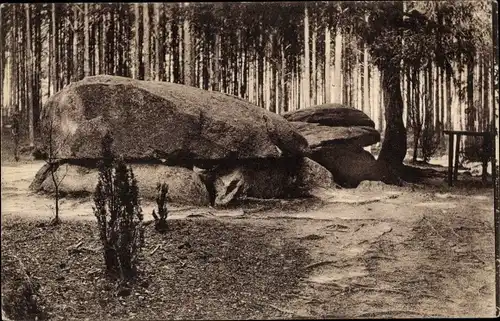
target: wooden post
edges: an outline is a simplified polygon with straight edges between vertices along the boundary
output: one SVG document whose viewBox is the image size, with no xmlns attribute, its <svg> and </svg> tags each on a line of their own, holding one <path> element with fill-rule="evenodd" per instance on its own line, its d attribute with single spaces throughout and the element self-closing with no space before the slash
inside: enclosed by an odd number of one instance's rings
<svg viewBox="0 0 500 321">
<path fill-rule="evenodd" d="M 449 156 L 448 163 L 448 184 L 449 186 L 453 186 L 453 142 L 454 134 L 450 133 L 449 134 L 449 147 L 448 158 Z"/>
<path fill-rule="evenodd" d="M 482 153 L 483 151 L 482 160 L 482 181 L 485 182 L 487 181 L 487 167 L 489 159 L 491 154 L 490 147 L 490 140 L 491 138 L 489 132 L 488 132 L 483 135 L 483 140 Z"/>
<path fill-rule="evenodd" d="M 456 144 L 455 153 L 454 170 L 453 179 L 457 181 L 458 173 L 459 153 L 460 147 L 461 135 L 457 133 L 456 138 Z"/>
</svg>

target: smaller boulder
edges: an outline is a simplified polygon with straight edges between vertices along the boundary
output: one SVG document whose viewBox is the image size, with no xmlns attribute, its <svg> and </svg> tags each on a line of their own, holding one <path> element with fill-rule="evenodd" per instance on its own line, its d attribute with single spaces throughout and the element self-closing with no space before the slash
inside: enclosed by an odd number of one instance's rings
<svg viewBox="0 0 500 321">
<path fill-rule="evenodd" d="M 292 164 L 288 164 L 279 158 L 278 160 L 270 160 L 250 162 L 229 168 L 222 168 L 217 170 L 214 182 L 215 198 L 214 205 L 220 206 L 224 206 L 239 198 L 249 197 L 265 199 L 280 198 L 287 197 L 290 189 L 294 182 Z"/>
<path fill-rule="evenodd" d="M 363 111 L 340 104 L 333 104 L 325 104 L 297 110 L 289 112 L 284 114 L 283 117 L 289 121 L 295 121 L 311 123 L 316 123 L 324 126 L 337 127 L 364 126 L 375 128 L 374 122 Z"/>
<path fill-rule="evenodd" d="M 204 184 L 198 175 L 191 170 L 182 167 L 168 166 L 157 164 L 128 164 L 132 169 L 138 184 L 140 197 L 149 200 L 154 200 L 157 195 L 156 184 L 166 182 L 169 186 L 168 200 L 174 203 L 204 206 L 210 204 L 208 192 Z M 74 196 L 85 195 L 90 195 L 94 192 L 98 179 L 98 169 L 71 164 L 61 164 L 54 173 L 59 182 L 59 189 L 62 195 L 70 195 Z M 37 185 L 41 180 L 40 178 L 33 182 L 31 187 L 33 190 L 51 193 L 55 190 L 51 172 L 44 167 L 40 171 L 44 171 L 45 177 L 41 183 Z"/>
<path fill-rule="evenodd" d="M 318 163 L 314 161 L 309 158 L 303 158 L 301 162 L 297 171 L 297 180 L 296 182 L 299 194 L 303 196 L 315 196 L 318 190 L 334 188 L 335 186 L 334 179 L 332 173 L 327 169 Z"/>
<path fill-rule="evenodd" d="M 266 199 L 314 196 L 318 189 L 327 189 L 335 187 L 332 175 L 328 170 L 316 162 L 308 158 L 303 158 L 293 159 L 284 159 L 261 161 L 235 166 L 231 168 L 226 168 L 217 172 L 214 182 L 215 199 L 214 204 L 218 206 L 224 206 L 238 199 L 248 197 Z"/>
<path fill-rule="evenodd" d="M 308 141 L 309 147 L 313 150 L 325 146 L 341 143 L 347 143 L 363 147 L 372 145 L 380 142 L 380 133 L 372 127 L 366 126 L 338 127 L 323 126 L 315 123 L 299 122 L 291 122 L 292 126 L 296 128 L 299 133 Z"/>
<path fill-rule="evenodd" d="M 376 160 L 370 153 L 355 145 L 345 144 L 339 144 L 322 148 L 313 152 L 311 158 L 329 170 L 333 175 L 334 181 L 343 187 L 354 188 L 358 186 L 363 181 L 380 181 L 389 184 L 398 184 L 399 180 L 386 163 Z"/>
</svg>

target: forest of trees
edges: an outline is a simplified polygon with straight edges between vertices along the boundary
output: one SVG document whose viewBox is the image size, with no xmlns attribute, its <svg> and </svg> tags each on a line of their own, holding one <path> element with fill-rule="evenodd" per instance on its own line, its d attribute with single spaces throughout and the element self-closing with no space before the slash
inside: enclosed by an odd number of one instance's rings
<svg viewBox="0 0 500 321">
<path fill-rule="evenodd" d="M 273 112 L 279 113 L 329 102 L 343 103 L 362 110 L 372 118 L 385 138 L 380 157 L 399 162 L 406 152 L 406 132 L 410 133 L 408 143 L 432 150 L 443 143 L 442 129 L 487 130 L 492 125 L 494 100 L 498 98 L 498 60 L 493 48 L 492 10 L 497 10 L 495 2 L 483 1 L 451 1 L 329 2 L 235 3 L 42 3 L 0 5 L 0 66 L 2 126 L 15 114 L 19 115 L 26 141 L 33 145 L 39 130 L 38 121 L 43 102 L 51 95 L 70 83 L 89 75 L 108 74 L 147 80 L 175 82 L 239 96 Z"/>
</svg>

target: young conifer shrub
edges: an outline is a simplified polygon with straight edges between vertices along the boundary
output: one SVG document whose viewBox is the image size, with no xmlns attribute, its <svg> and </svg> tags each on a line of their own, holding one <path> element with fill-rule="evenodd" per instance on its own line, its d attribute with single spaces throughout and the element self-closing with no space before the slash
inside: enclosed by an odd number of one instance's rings
<svg viewBox="0 0 500 321">
<path fill-rule="evenodd" d="M 122 159 L 116 159 L 112 152 L 112 139 L 110 135 L 106 135 L 102 142 L 102 159 L 99 166 L 99 176 L 94 195 L 94 205 L 93 210 L 97 219 L 99 234 L 103 247 L 104 259 L 107 271 L 110 275 L 120 277 L 123 281 L 135 276 L 140 251 L 144 243 L 144 235 L 143 216 L 138 197 L 138 189 L 137 182 L 131 169 L 127 167 Z"/>
<path fill-rule="evenodd" d="M 168 212 L 167 205 L 168 185 L 164 183 L 157 183 L 157 192 L 156 201 L 158 208 L 158 214 L 153 209 L 152 215 L 155 221 L 155 229 L 160 232 L 164 232 L 167 228 L 167 222 Z"/>
</svg>

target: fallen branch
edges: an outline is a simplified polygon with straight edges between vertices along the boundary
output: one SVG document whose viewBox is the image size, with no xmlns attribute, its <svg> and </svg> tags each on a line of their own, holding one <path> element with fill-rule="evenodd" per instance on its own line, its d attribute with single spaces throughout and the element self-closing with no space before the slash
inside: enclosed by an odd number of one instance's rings
<svg viewBox="0 0 500 321">
<path fill-rule="evenodd" d="M 440 297 L 435 296 L 431 294 L 425 293 L 421 293 L 420 296 L 425 297 L 431 298 L 439 300 L 443 300 L 443 299 L 447 301 L 453 303 L 457 303 L 453 300 L 445 297 L 440 296 Z"/>
<path fill-rule="evenodd" d="M 314 263 L 308 265 L 304 267 L 304 269 L 308 269 L 317 267 L 329 264 L 336 263 L 333 261 L 322 261 Z"/>
<path fill-rule="evenodd" d="M 18 242 L 25 242 L 41 238 L 43 235 L 43 233 L 39 233 L 41 234 L 38 234 L 34 236 L 30 237 L 26 237 Z"/>
<path fill-rule="evenodd" d="M 371 288 L 371 287 L 360 286 L 359 289 L 367 291 L 384 292 L 399 294 L 403 295 L 407 295 L 409 293 L 407 292 L 398 290 L 388 289 Z"/>
<path fill-rule="evenodd" d="M 451 231 L 457 238 L 462 239 L 462 237 L 456 233 L 452 227 L 449 227 L 449 228 Z"/>
<path fill-rule="evenodd" d="M 426 316 L 428 315 L 413 311 L 395 310 L 385 310 L 387 311 L 382 311 L 366 312 L 355 316 L 354 318 L 358 318 L 375 317 L 378 315 L 383 314 L 381 315 L 390 314 L 401 314 L 410 315 Z M 327 318 L 329 318 L 328 315 Z"/>
<path fill-rule="evenodd" d="M 431 223 L 429 219 L 424 216 L 423 215 L 423 219 L 425 219 L 425 222 L 426 220 L 428 226 L 442 239 L 445 240 L 445 239 L 434 227 Z"/>
<path fill-rule="evenodd" d="M 150 255 L 153 255 L 160 247 L 160 245 L 157 245 L 150 253 Z"/>
<path fill-rule="evenodd" d="M 284 309 L 281 308 L 271 304 L 267 305 L 283 313 L 289 314 L 291 315 L 295 315 L 295 313 L 291 311 Z"/>
<path fill-rule="evenodd" d="M 73 249 L 77 249 L 84 243 L 83 241 L 79 241 L 77 244 L 69 246 L 67 249 L 69 250 Z"/>
</svg>

